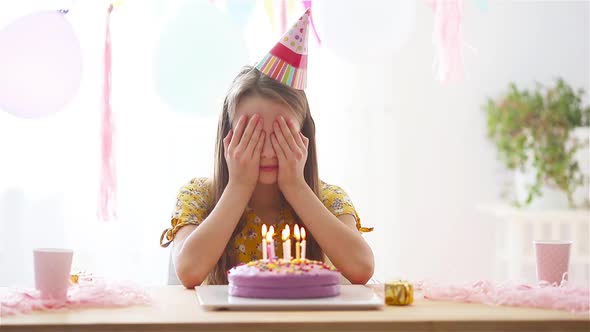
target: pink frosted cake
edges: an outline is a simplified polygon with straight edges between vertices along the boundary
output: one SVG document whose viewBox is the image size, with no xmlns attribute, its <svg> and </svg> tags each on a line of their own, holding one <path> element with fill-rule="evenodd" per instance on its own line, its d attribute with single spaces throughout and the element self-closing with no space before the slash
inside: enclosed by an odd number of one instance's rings
<svg viewBox="0 0 590 332">
<path fill-rule="evenodd" d="M 297 260 L 285 261 L 279 259 L 270 261 L 258 260 L 237 266 L 228 271 L 228 292 L 230 296 L 257 298 L 276 298 L 285 299 L 330 297 L 339 295 L 341 274 L 334 268 L 322 262 L 310 260 Z"/>
</svg>

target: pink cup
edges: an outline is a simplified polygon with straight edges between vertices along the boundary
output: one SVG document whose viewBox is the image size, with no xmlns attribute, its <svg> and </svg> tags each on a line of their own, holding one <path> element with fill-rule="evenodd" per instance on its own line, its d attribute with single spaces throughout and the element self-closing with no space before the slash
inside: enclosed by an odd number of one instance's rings
<svg viewBox="0 0 590 332">
<path fill-rule="evenodd" d="M 67 291 L 69 286 L 69 282 L 73 252 L 73 250 L 65 249 L 41 248 L 34 250 L 34 266 L 35 282 L 36 288 L 40 291 L 41 299 L 46 300 L 50 300 L 58 302 L 65 302 L 67 299 Z"/>
<path fill-rule="evenodd" d="M 567 278 L 569 267 L 569 260 L 572 241 L 533 241 L 535 246 L 537 279 L 539 281 L 545 281 L 552 284 L 554 283 L 561 284 L 562 278 L 569 279 Z"/>
</svg>

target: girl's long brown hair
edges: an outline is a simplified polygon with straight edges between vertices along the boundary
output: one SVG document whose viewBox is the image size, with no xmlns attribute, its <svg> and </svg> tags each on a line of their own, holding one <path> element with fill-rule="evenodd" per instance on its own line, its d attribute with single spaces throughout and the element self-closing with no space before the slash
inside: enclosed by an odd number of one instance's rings
<svg viewBox="0 0 590 332">
<path fill-rule="evenodd" d="M 227 185 L 229 180 L 228 166 L 224 156 L 223 140 L 231 128 L 231 124 L 235 117 L 236 109 L 242 98 L 249 96 L 258 96 L 282 103 L 289 107 L 296 115 L 302 124 L 300 132 L 309 139 L 307 160 L 304 169 L 305 180 L 314 193 L 319 197 L 320 187 L 317 162 L 315 134 L 315 124 L 311 115 L 309 106 L 305 92 L 301 90 L 296 90 L 262 74 L 255 67 L 245 66 L 234 80 L 225 98 L 218 126 L 215 154 L 214 177 L 211 186 L 214 200 L 211 209 L 215 207 Z M 243 214 L 232 236 L 220 258 L 208 276 L 206 282 L 208 284 L 227 284 L 227 270 L 236 265 L 237 261 L 235 244 L 236 236 L 244 229 L 247 218 Z M 308 259 L 323 260 L 323 252 L 313 237 L 313 234 L 308 234 Z M 301 226 L 301 221 L 296 215 L 295 222 Z"/>
</svg>

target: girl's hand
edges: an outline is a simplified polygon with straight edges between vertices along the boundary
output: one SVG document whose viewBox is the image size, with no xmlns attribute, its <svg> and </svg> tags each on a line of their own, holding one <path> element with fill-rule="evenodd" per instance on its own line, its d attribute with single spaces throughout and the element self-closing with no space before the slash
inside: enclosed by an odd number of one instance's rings
<svg viewBox="0 0 590 332">
<path fill-rule="evenodd" d="M 309 139 L 301 134 L 290 119 L 286 121 L 284 117 L 279 116 L 273 124 L 273 132 L 271 135 L 271 142 L 277 156 L 279 162 L 278 179 L 278 183 L 280 190 L 284 193 L 291 189 L 296 188 L 300 185 L 305 184 L 304 169 L 307 158 Z"/>
<path fill-rule="evenodd" d="M 258 181 L 260 157 L 264 142 L 263 120 L 258 114 L 254 114 L 250 119 L 244 115 L 240 117 L 236 126 L 235 132 L 231 129 L 223 141 L 224 147 L 224 154 L 228 167 L 230 184 L 242 187 L 250 191 L 253 191 Z"/>
</svg>

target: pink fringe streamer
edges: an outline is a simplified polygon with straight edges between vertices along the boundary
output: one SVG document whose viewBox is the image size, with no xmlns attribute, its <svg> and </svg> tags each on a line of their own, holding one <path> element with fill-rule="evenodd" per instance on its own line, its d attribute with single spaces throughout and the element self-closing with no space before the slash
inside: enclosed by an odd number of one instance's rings
<svg viewBox="0 0 590 332">
<path fill-rule="evenodd" d="M 111 100 L 111 49 L 110 26 L 110 18 L 114 5 L 110 5 L 108 10 L 106 24 L 106 31 L 104 55 L 104 73 L 103 100 L 102 135 L 102 148 L 101 173 L 98 212 L 98 219 L 104 221 L 116 219 L 116 201 L 117 187 L 115 161 L 113 150 L 114 132 L 114 120 L 112 115 Z"/>
<path fill-rule="evenodd" d="M 434 12 L 433 42 L 435 50 L 435 55 L 434 66 L 437 72 L 437 79 L 444 84 L 462 80 L 464 72 L 463 65 L 463 34 L 462 30 L 463 10 L 463 0 L 429 0 Z"/>
<path fill-rule="evenodd" d="M 146 291 L 130 283 L 116 282 L 109 282 L 103 279 L 92 278 L 82 279 L 76 284 L 72 285 L 68 291 L 68 300 L 64 303 L 58 303 L 53 301 L 41 300 L 39 291 L 32 289 L 14 290 L 6 294 L 0 295 L 0 316 L 5 316 L 28 313 L 38 310 L 58 310 L 88 308 L 94 308 L 123 307 L 135 305 L 146 305 L 151 304 L 151 298 Z"/>
<path fill-rule="evenodd" d="M 438 283 L 422 281 L 415 285 L 415 289 L 422 292 L 424 298 L 432 300 L 441 300 L 471 303 L 480 303 L 490 305 L 496 305 L 552 309 L 568 311 L 574 313 L 590 313 L 590 290 L 587 288 L 568 286 L 564 280 L 561 285 L 541 283 L 537 286 L 522 284 L 503 284 L 495 285 L 488 281 L 481 280 L 469 285 L 443 285 Z"/>
<path fill-rule="evenodd" d="M 317 41 L 320 46 L 321 44 L 321 40 L 318 34 L 314 24 L 313 15 L 313 11 L 310 10 L 310 12 L 309 16 L 312 29 L 312 30 Z M 305 10 L 310 9 L 312 6 L 312 0 L 302 0 Z"/>
</svg>

